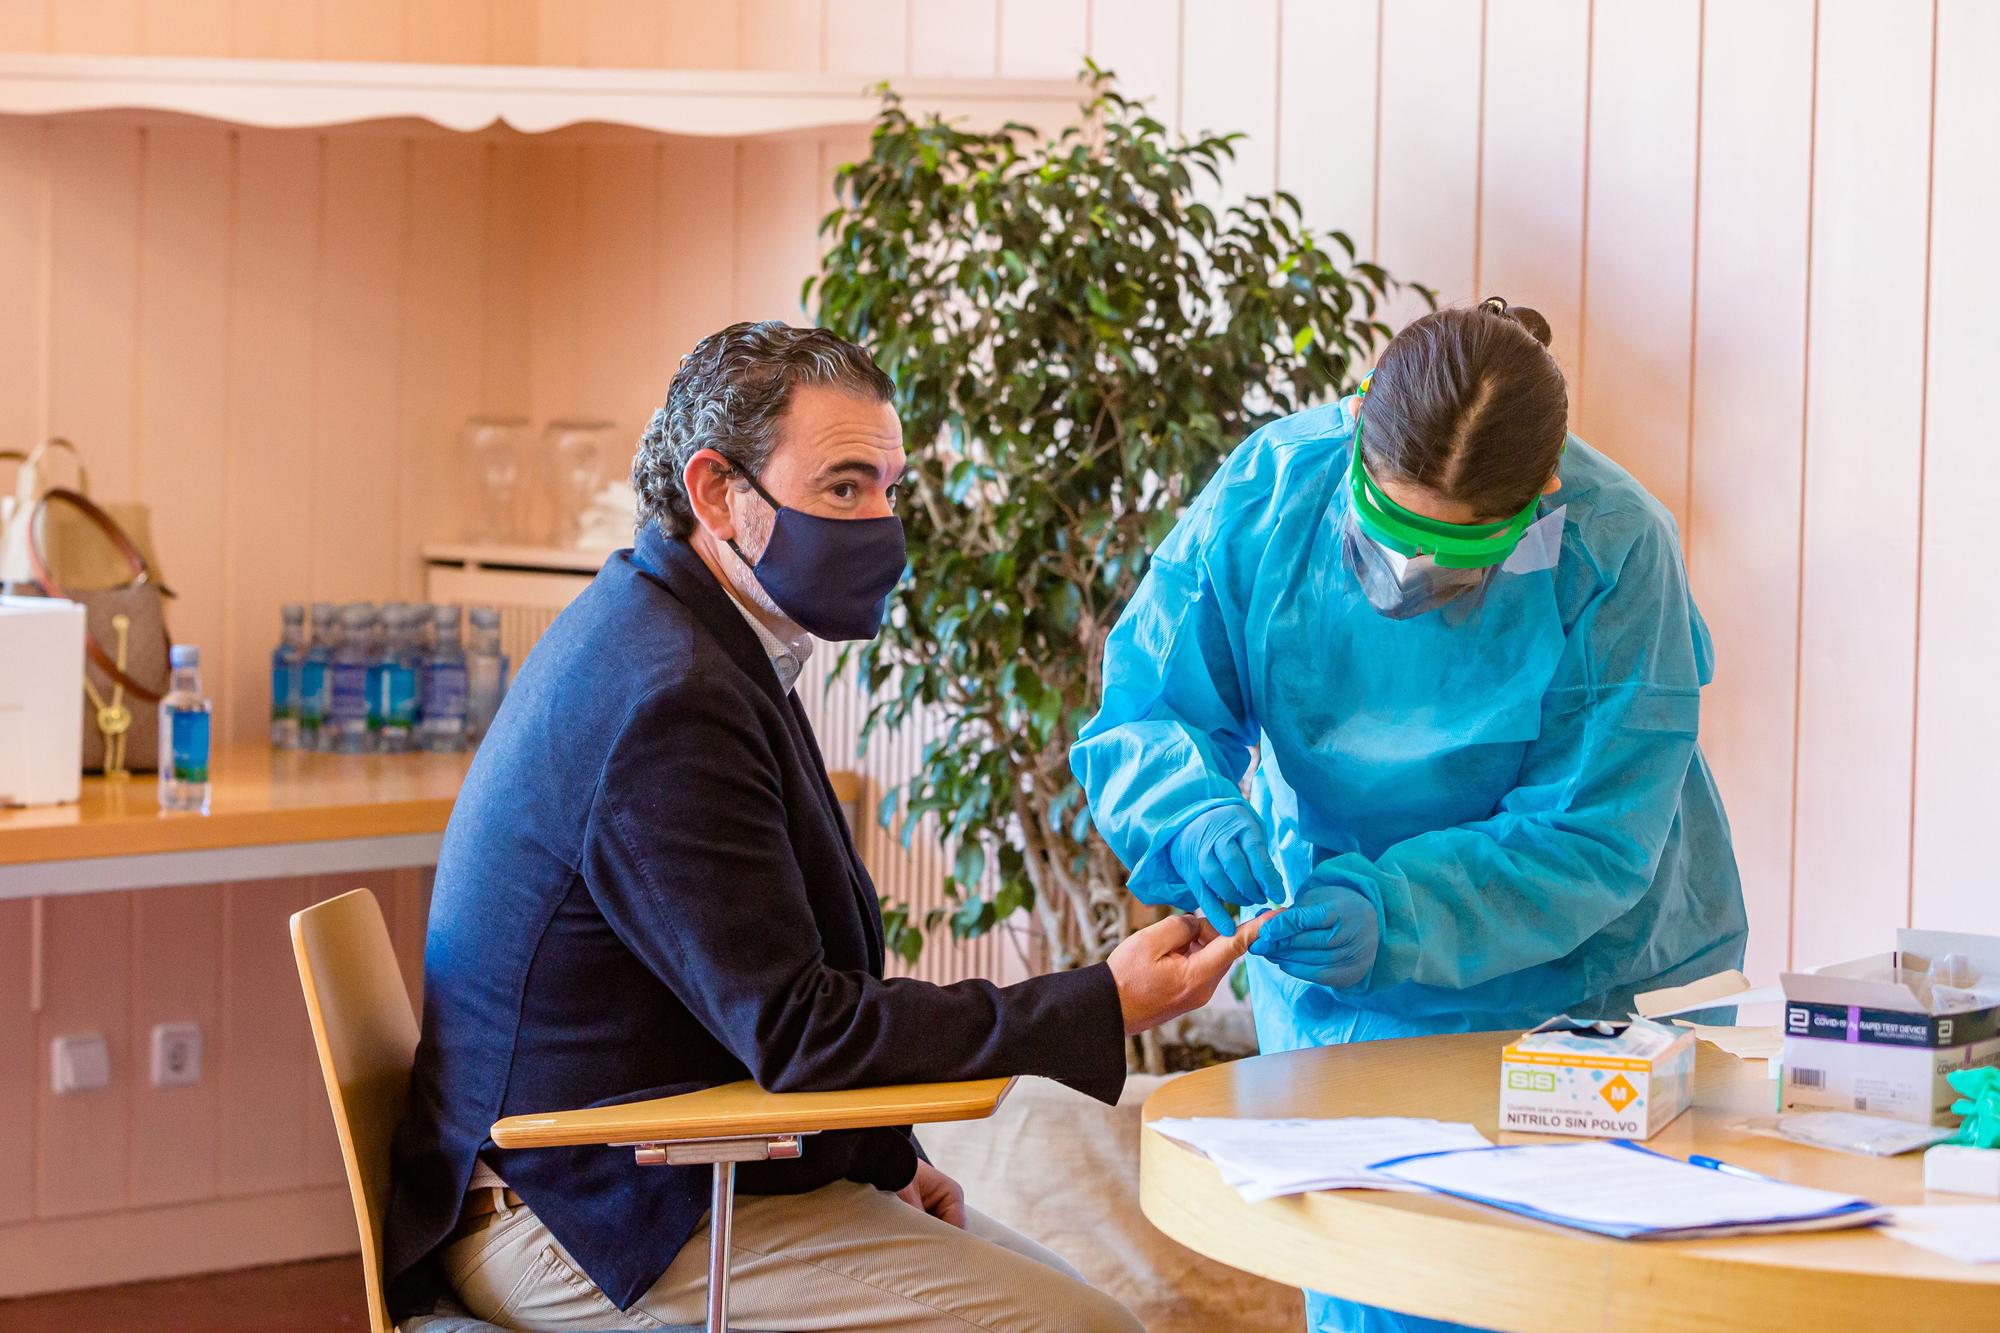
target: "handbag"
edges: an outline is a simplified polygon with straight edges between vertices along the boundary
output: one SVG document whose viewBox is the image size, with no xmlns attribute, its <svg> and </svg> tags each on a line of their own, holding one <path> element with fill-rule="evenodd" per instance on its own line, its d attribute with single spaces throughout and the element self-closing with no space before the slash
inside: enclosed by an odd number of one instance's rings
<svg viewBox="0 0 2000 1333">
<path fill-rule="evenodd" d="M 91 496 L 89 477 L 79 449 L 67 439 L 57 435 L 30 451 L 0 450 L 0 463 L 16 464 L 10 495 L 0 496 L 0 589 L 30 585 L 34 581 L 28 550 L 28 529 L 41 495 L 55 484 L 50 474 L 58 451 L 69 454 L 77 477 L 72 489 L 87 497 Z M 66 508 L 44 517 L 41 537 L 49 566 L 60 571 L 66 587 L 82 589 L 120 584 L 129 576 L 123 556 L 106 542 L 88 519 Z M 151 538 L 149 509 L 143 503 L 100 501 L 100 507 L 113 518 L 145 558 L 156 583 L 164 580 Z"/>
<path fill-rule="evenodd" d="M 45 595 L 77 602 L 86 609 L 83 723 L 83 769 L 110 774 L 157 769 L 159 749 L 157 706 L 170 685 L 169 638 L 164 619 L 165 588 L 154 578 L 150 562 L 121 525 L 109 513 L 78 491 L 58 487 L 44 492 L 26 521 L 28 558 L 34 578 Z M 56 569 L 44 539 L 50 516 L 61 512 L 95 529 L 122 564 L 123 579 L 108 587 L 70 587 L 67 569 Z"/>
</svg>

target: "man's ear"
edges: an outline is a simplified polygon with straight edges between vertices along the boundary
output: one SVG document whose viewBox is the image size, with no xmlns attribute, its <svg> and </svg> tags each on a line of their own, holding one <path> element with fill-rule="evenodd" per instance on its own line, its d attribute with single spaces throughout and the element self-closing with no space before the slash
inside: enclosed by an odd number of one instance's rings
<svg viewBox="0 0 2000 1333">
<path fill-rule="evenodd" d="M 683 485 L 697 520 L 716 540 L 726 542 L 736 539 L 737 533 L 729 496 L 736 469 L 715 449 L 702 449 L 690 457 L 683 470 Z"/>
</svg>

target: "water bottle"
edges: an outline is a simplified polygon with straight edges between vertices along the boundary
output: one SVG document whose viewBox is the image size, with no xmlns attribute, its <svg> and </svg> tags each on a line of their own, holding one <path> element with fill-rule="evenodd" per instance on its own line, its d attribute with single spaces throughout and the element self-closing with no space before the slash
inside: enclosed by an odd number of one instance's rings
<svg viewBox="0 0 2000 1333">
<path fill-rule="evenodd" d="M 312 642 L 304 653 L 299 667 L 297 701 L 298 748 L 311 750 L 326 749 L 325 724 L 330 708 L 330 665 L 337 628 L 334 606 L 320 601 L 312 606 Z"/>
<path fill-rule="evenodd" d="M 304 652 L 304 608 L 298 604 L 285 604 L 281 611 L 281 642 L 273 651 L 271 662 L 271 721 L 270 742 L 275 749 L 297 749 L 299 737 L 299 703 L 300 669 Z"/>
<path fill-rule="evenodd" d="M 469 741 L 477 745 L 490 727 L 507 689 L 509 661 L 501 648 L 499 611 L 492 607 L 480 606 L 469 609 L 470 637 L 467 662 L 468 684 L 466 731 Z"/>
<path fill-rule="evenodd" d="M 190 645 L 175 645 L 170 649 L 171 687 L 159 704 L 159 740 L 163 751 L 158 768 L 158 804 L 162 810 L 207 812 L 210 798 L 209 766 L 211 703 L 201 691 L 198 648 Z"/>
<path fill-rule="evenodd" d="M 433 610 L 434 641 L 426 667 L 420 731 L 424 749 L 435 752 L 456 752 L 466 748 L 468 678 L 466 657 L 460 642 L 459 613 L 457 606 L 439 605 Z"/>
<path fill-rule="evenodd" d="M 372 748 L 368 724 L 368 690 L 369 648 L 377 615 L 368 603 L 351 603 L 340 609 L 340 630 L 329 668 L 329 708 L 325 729 L 328 749 L 342 753 L 365 753 Z"/>
<path fill-rule="evenodd" d="M 410 642 L 413 630 L 413 612 L 405 603 L 391 603 L 383 609 L 383 631 L 370 668 L 369 685 L 369 719 L 377 750 L 392 753 L 408 752 L 416 747 L 414 733 L 417 717 L 416 671 L 410 660 Z"/>
</svg>

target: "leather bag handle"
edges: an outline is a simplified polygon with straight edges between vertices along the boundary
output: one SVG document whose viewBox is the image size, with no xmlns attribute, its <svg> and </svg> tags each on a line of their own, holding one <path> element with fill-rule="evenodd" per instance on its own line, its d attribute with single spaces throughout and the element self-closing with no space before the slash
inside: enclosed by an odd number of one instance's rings
<svg viewBox="0 0 2000 1333">
<path fill-rule="evenodd" d="M 48 596 L 73 600 L 51 573 L 39 537 L 49 506 L 59 503 L 76 510 L 92 524 L 125 559 L 131 576 L 125 587 L 139 586 L 151 582 L 151 570 L 142 553 L 114 518 L 83 493 L 62 487 L 46 490 L 27 519 L 29 561 L 35 578 Z M 118 666 L 92 635 L 85 634 L 85 647 L 90 658 L 112 681 L 145 703 L 157 705 L 163 694 L 140 683 Z"/>
</svg>

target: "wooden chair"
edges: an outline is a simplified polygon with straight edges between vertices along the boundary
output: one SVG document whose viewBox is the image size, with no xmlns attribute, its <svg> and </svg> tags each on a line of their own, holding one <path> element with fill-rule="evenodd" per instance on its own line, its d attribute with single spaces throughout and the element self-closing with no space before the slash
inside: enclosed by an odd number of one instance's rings
<svg viewBox="0 0 2000 1333">
<path fill-rule="evenodd" d="M 706 1329 L 726 1333 L 730 1242 L 736 1162 L 796 1158 L 810 1135 L 826 1131 L 985 1118 L 996 1111 L 1014 1081 L 1002 1078 L 842 1091 L 771 1094 L 747 1080 L 682 1095 L 612 1106 L 508 1117 L 492 1125 L 491 1140 L 502 1149 L 571 1146 L 630 1147 L 638 1165 L 709 1165 L 713 1168 Z M 392 1333 L 381 1266 L 381 1223 L 388 1198 L 389 1144 L 403 1111 L 419 1031 L 378 904 L 369 891 L 358 889 L 308 908 L 290 918 L 293 946 L 356 1212 L 372 1333 Z"/>
</svg>

